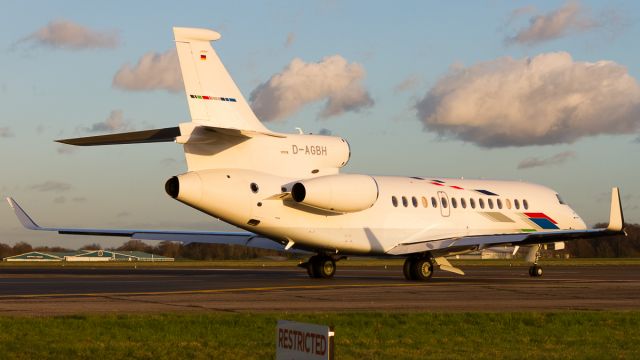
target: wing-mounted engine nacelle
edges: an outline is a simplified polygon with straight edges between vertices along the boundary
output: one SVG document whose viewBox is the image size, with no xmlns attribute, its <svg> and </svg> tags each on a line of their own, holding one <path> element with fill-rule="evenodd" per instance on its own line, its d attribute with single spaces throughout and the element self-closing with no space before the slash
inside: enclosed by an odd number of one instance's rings
<svg viewBox="0 0 640 360">
<path fill-rule="evenodd" d="M 295 202 L 323 210 L 339 213 L 350 213 L 365 210 L 373 206 L 378 198 L 379 192 L 378 185 L 374 178 L 366 175 L 348 174 L 340 174 L 336 175 L 323 176 L 300 181 L 295 183 L 291 190 L 292 197 Z"/>
</svg>

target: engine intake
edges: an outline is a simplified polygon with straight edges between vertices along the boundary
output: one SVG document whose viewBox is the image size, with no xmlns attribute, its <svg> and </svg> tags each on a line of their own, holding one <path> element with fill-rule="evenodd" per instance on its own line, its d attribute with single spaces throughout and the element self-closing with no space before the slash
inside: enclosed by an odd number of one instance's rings
<svg viewBox="0 0 640 360">
<path fill-rule="evenodd" d="M 366 175 L 346 174 L 339 174 L 320 177 L 299 181 L 293 185 L 291 193 L 292 197 L 295 202 L 303 204 L 320 209 L 338 213 L 347 213 L 365 210 L 373 206 L 378 198 L 379 193 L 378 186 L 374 178 Z"/>
</svg>

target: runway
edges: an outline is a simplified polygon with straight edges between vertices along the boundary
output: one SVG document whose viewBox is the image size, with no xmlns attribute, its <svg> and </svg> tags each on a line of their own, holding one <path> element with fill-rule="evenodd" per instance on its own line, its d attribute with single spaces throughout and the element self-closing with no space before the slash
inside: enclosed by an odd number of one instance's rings
<svg viewBox="0 0 640 360">
<path fill-rule="evenodd" d="M 211 311 L 236 312 L 293 311 L 491 311 L 616 310 L 640 310 L 640 266 L 547 266 L 543 278 L 529 278 L 526 267 L 470 266 L 462 268 L 468 274 L 464 277 L 438 270 L 430 282 L 422 283 L 404 281 L 399 267 L 344 267 L 339 267 L 334 279 L 309 279 L 304 270 L 297 268 L 190 269 L 54 268 L 0 268 L 0 315 L 58 315 L 92 313 L 142 313 Z"/>
</svg>

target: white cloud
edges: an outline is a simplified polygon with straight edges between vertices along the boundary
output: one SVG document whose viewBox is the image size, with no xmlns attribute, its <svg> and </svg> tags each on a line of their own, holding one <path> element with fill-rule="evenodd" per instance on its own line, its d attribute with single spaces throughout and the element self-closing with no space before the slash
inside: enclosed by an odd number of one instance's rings
<svg viewBox="0 0 640 360">
<path fill-rule="evenodd" d="M 42 183 L 32 185 L 29 187 L 31 190 L 35 190 L 43 192 L 62 192 L 70 190 L 72 188 L 70 184 L 53 180 L 49 180 Z"/>
<path fill-rule="evenodd" d="M 541 54 L 532 58 L 515 59 L 506 57 L 471 66 L 454 68 L 436 83 L 416 105 L 418 117 L 425 125 L 425 129 L 487 147 L 539 145 L 548 144 L 571 143 L 582 137 L 603 134 L 634 134 L 640 127 L 640 87 L 623 66 L 609 61 L 601 61 L 593 63 L 574 61 L 567 52 Z"/>
<path fill-rule="evenodd" d="M 583 32 L 598 27 L 604 26 L 607 20 L 611 20 L 604 17 L 597 19 L 593 17 L 577 2 L 573 1 L 568 1 L 564 6 L 543 15 L 532 16 L 529 20 L 528 26 L 522 29 L 512 36 L 505 39 L 506 44 L 519 44 L 530 45 L 559 38 L 570 33 L 576 33 Z M 533 8 L 520 8 L 531 12 Z M 517 12 L 518 16 L 523 12 Z"/>
<path fill-rule="evenodd" d="M 14 136 L 13 132 L 12 131 L 9 127 L 0 127 L 0 138 L 9 138 Z"/>
<path fill-rule="evenodd" d="M 112 110 L 108 118 L 101 122 L 95 123 L 90 127 L 85 129 L 86 131 L 93 132 L 106 132 L 127 131 L 131 129 L 130 124 L 124 120 L 123 111 L 121 110 Z"/>
<path fill-rule="evenodd" d="M 365 69 L 358 63 L 348 63 L 341 55 L 333 55 L 315 63 L 306 63 L 300 59 L 296 58 L 280 73 L 274 75 L 266 82 L 260 85 L 252 91 L 251 96 L 252 108 L 263 121 L 270 121 L 283 119 L 298 111 L 307 104 L 326 100 L 325 106 L 319 116 L 325 118 L 336 116 L 348 111 L 356 111 L 372 106 L 374 102 L 362 84 L 365 73 Z"/>
<path fill-rule="evenodd" d="M 67 20 L 55 20 L 31 34 L 19 42 L 33 42 L 40 45 L 44 45 L 56 48 L 61 48 L 77 50 L 96 48 L 114 48 L 118 45 L 119 41 L 117 33 L 113 31 L 107 32 L 96 31 Z"/>
<path fill-rule="evenodd" d="M 177 92 L 183 90 L 183 83 L 181 75 L 177 53 L 175 49 L 171 49 L 161 54 L 150 52 L 143 55 L 135 66 L 128 64 L 123 65 L 114 76 L 113 81 L 113 86 L 126 90 L 136 91 L 165 90 L 172 92 Z"/>
<path fill-rule="evenodd" d="M 518 164 L 518 169 L 526 169 L 530 168 L 561 164 L 572 158 L 576 156 L 575 152 L 571 151 L 565 151 L 546 158 L 542 158 L 533 157 L 525 159 Z"/>
</svg>

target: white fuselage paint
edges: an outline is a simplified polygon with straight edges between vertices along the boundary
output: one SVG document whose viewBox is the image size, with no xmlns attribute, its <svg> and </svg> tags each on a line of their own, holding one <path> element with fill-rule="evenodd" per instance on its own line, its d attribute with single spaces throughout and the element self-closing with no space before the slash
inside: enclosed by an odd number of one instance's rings
<svg viewBox="0 0 640 360">
<path fill-rule="evenodd" d="M 299 246 L 313 250 L 347 254 L 385 254 L 397 245 L 470 236 L 521 233 L 549 229 L 550 223 L 561 230 L 586 229 L 585 222 L 567 205 L 561 204 L 553 190 L 536 184 L 504 181 L 448 179 L 427 177 L 417 178 L 391 176 L 374 176 L 379 191 L 378 198 L 370 208 L 352 213 L 334 213 L 302 205 L 289 198 L 281 199 L 276 196 L 299 179 L 284 178 L 251 170 L 231 169 L 215 169 L 179 175 L 182 189 L 179 200 L 217 218 L 255 233 L 283 242 L 293 241 Z M 541 220 L 542 226 L 531 219 L 531 215 L 552 220 Z M 258 185 L 258 192 L 252 192 L 250 183 Z M 487 195 L 477 190 L 484 190 L 498 195 Z M 397 201 L 397 207 L 392 201 L 393 196 Z M 433 206 L 432 197 L 438 205 Z M 408 205 L 403 205 L 403 196 Z M 464 198 L 466 207 L 461 206 Z M 528 208 L 524 209 L 525 199 Z"/>
</svg>

